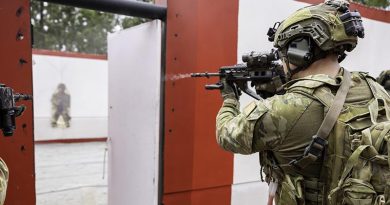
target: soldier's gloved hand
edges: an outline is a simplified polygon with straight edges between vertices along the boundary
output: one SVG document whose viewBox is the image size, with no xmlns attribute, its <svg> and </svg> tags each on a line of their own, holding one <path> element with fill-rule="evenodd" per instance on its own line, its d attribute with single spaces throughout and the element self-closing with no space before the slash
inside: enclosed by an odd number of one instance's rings
<svg viewBox="0 0 390 205">
<path fill-rule="evenodd" d="M 238 101 L 238 95 L 236 95 L 235 90 L 235 88 L 226 81 L 226 78 L 222 78 L 221 77 L 220 82 L 223 86 L 221 90 L 221 95 L 224 100 L 229 99 L 237 99 Z"/>
<path fill-rule="evenodd" d="M 21 114 L 25 111 L 26 107 L 25 105 L 20 105 L 22 106 L 17 106 L 14 108 L 15 112 L 15 116 L 17 117 L 21 115 L 23 115 Z"/>
</svg>

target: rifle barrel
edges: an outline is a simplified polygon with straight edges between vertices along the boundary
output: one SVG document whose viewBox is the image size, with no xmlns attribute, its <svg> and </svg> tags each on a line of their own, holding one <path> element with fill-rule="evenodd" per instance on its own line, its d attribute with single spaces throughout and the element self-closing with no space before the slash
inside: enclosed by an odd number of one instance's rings
<svg viewBox="0 0 390 205">
<path fill-rule="evenodd" d="M 16 102 L 22 100 L 32 100 L 33 98 L 33 96 L 32 95 L 22 94 L 17 93 L 15 94 L 14 95 L 14 99 Z"/>
<path fill-rule="evenodd" d="M 203 73 L 191 73 L 191 77 L 205 77 L 209 78 L 210 77 L 222 76 L 224 74 L 218 73 L 210 73 L 207 72 Z"/>
</svg>

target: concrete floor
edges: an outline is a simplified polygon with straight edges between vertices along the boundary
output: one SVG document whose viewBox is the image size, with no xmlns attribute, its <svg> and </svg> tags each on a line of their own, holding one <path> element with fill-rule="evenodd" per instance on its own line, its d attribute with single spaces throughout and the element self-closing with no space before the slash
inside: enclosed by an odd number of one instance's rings
<svg viewBox="0 0 390 205">
<path fill-rule="evenodd" d="M 104 159 L 106 144 L 105 142 L 90 142 L 88 143 L 54 144 L 38 144 L 35 146 L 36 188 L 37 205 L 107 205 L 107 160 L 104 164 Z"/>
</svg>

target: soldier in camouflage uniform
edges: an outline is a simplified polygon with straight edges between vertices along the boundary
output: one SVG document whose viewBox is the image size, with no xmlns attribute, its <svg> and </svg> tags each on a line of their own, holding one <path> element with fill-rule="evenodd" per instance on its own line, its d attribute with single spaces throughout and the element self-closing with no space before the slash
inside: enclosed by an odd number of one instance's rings
<svg viewBox="0 0 390 205">
<path fill-rule="evenodd" d="M 260 153 L 260 162 L 262 169 L 266 176 L 265 180 L 277 193 L 270 192 L 269 205 L 275 199 L 276 204 L 360 204 L 374 204 L 370 202 L 363 203 L 359 200 L 348 203 L 344 200 L 333 202 L 327 200 L 329 193 L 338 185 L 333 182 L 335 178 L 339 179 L 346 161 L 342 156 L 338 156 L 336 151 L 332 154 L 332 149 L 338 149 L 339 145 L 343 146 L 344 142 L 334 137 L 341 134 L 332 132 L 329 136 L 328 150 L 326 154 L 304 168 L 295 165 L 296 160 L 300 158 L 313 140 L 331 104 L 340 85 L 343 81 L 343 74 L 348 71 L 340 67 L 339 63 L 345 56 L 344 52 L 353 50 L 357 44 L 358 37 L 363 37 L 364 33 L 360 18 L 348 19 L 344 14 L 349 15 L 348 2 L 339 0 L 329 0 L 322 4 L 306 7 L 297 11 L 279 25 L 271 39 L 274 39 L 274 46 L 279 50 L 286 74 L 290 77 L 290 81 L 284 86 L 287 93 L 251 103 L 240 112 L 239 101 L 230 86 L 221 77 L 221 81 L 225 86 L 221 93 L 223 98 L 223 104 L 216 118 L 217 143 L 224 149 L 236 153 L 245 154 Z M 384 94 L 383 90 L 367 73 L 353 72 L 351 76 L 351 84 L 344 105 L 355 106 L 356 112 L 348 112 L 344 108 L 338 125 L 344 125 L 361 115 L 370 115 L 372 106 L 374 95 L 382 97 L 386 102 L 390 102 L 388 95 Z M 348 22 L 354 22 L 355 30 L 351 31 Z M 370 127 L 371 121 L 363 126 Z"/>
<path fill-rule="evenodd" d="M 390 70 L 384 70 L 384 72 L 383 70 L 379 76 L 378 75 L 377 82 L 380 84 L 390 93 Z"/>
<path fill-rule="evenodd" d="M 57 121 L 61 115 L 65 123 L 65 126 L 68 127 L 70 126 L 70 120 L 71 118 L 69 114 L 70 110 L 70 95 L 66 92 L 66 88 L 65 84 L 61 83 L 58 86 L 57 91 L 53 94 L 51 99 L 53 114 L 51 119 L 51 123 L 52 127 L 57 127 Z"/>
<path fill-rule="evenodd" d="M 4 161 L 0 158 L 0 205 L 3 205 L 6 197 L 7 188 L 9 175 L 9 171 L 7 166 Z"/>
</svg>

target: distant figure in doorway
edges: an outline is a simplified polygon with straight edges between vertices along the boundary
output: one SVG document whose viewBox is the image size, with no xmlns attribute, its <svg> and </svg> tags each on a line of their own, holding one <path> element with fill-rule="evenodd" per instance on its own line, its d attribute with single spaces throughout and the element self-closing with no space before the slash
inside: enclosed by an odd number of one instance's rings
<svg viewBox="0 0 390 205">
<path fill-rule="evenodd" d="M 57 127 L 58 125 L 58 120 L 61 115 L 62 117 L 66 127 L 70 127 L 70 120 L 71 118 L 69 114 L 70 110 L 70 95 L 67 93 L 65 84 L 61 83 L 57 86 L 57 90 L 52 96 L 51 100 L 53 111 L 53 113 L 51 121 L 51 126 L 53 127 Z"/>
</svg>

